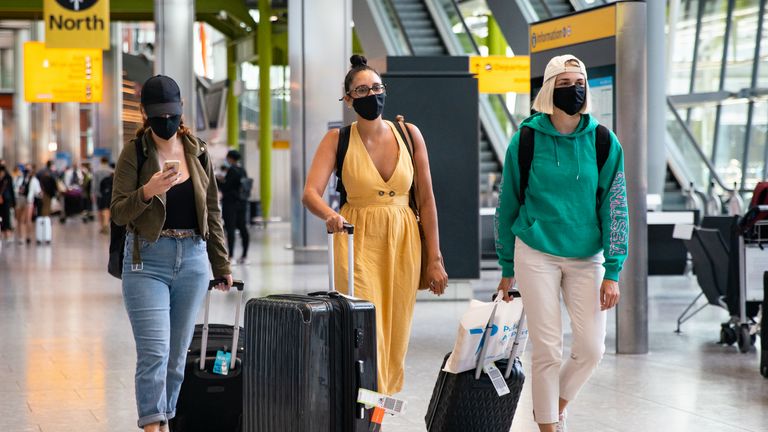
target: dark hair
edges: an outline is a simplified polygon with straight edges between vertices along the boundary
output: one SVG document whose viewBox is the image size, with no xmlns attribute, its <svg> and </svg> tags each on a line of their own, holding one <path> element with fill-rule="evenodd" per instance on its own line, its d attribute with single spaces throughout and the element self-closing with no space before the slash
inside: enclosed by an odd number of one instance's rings
<svg viewBox="0 0 768 432">
<path fill-rule="evenodd" d="M 241 155 L 239 151 L 235 150 L 231 150 L 226 154 L 226 158 L 228 158 L 238 161 L 241 159 Z"/>
<path fill-rule="evenodd" d="M 4 171 L 2 172 L 6 171 L 6 166 L 4 165 L 0 165 L 0 171 Z"/>
<path fill-rule="evenodd" d="M 351 90 L 350 87 L 355 76 L 360 72 L 367 70 L 371 71 L 375 73 L 380 76 L 380 74 L 373 68 L 367 65 L 367 60 L 364 56 L 358 55 L 352 55 L 350 58 L 351 68 L 347 74 L 344 81 L 344 93 L 347 94 Z"/>
<path fill-rule="evenodd" d="M 109 158 L 105 156 L 102 156 L 100 160 L 101 163 L 104 164 L 108 164 L 109 162 Z"/>
<path fill-rule="evenodd" d="M 139 138 L 149 129 L 150 129 L 149 118 L 146 118 L 142 126 L 138 129 L 136 133 L 136 137 Z M 192 134 L 191 130 L 185 126 L 182 117 L 177 133 L 182 135 L 191 136 Z"/>
</svg>

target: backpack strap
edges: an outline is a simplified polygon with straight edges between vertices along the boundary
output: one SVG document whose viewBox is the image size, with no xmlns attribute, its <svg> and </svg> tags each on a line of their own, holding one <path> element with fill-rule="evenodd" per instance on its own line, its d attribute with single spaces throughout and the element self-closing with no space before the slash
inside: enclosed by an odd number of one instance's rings
<svg viewBox="0 0 768 432">
<path fill-rule="evenodd" d="M 534 151 L 534 143 L 535 131 L 526 125 L 520 128 L 518 152 L 518 162 L 520 178 L 519 200 L 521 207 L 525 201 L 525 192 L 528 186 L 529 180 L 529 176 L 532 164 Z"/>
<path fill-rule="evenodd" d="M 396 129 L 401 138 L 405 144 L 412 162 L 414 174 L 411 187 L 409 193 L 409 206 L 414 212 L 418 219 L 420 216 L 418 205 L 416 198 L 416 190 L 417 172 L 414 155 L 413 140 L 412 136 L 405 122 L 404 116 L 397 114 L 395 123 Z"/>
<path fill-rule="evenodd" d="M 598 173 L 601 171 L 606 162 L 609 155 L 611 143 L 611 137 L 609 129 L 602 125 L 598 125 L 595 131 L 596 161 L 597 160 Z"/>
<path fill-rule="evenodd" d="M 349 147 L 351 128 L 350 124 L 339 129 L 339 137 L 337 145 L 336 162 L 336 178 L 337 176 L 336 190 L 340 196 L 339 210 L 347 201 L 347 194 L 344 186 L 342 180 L 343 165 L 345 157 Z"/>
</svg>

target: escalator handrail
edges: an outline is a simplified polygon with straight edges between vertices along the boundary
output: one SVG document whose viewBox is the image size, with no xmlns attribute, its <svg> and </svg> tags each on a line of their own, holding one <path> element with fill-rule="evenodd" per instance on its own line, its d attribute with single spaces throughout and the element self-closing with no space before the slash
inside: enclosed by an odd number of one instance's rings
<svg viewBox="0 0 768 432">
<path fill-rule="evenodd" d="M 457 0 L 450 0 L 458 17 L 474 49 L 475 55 L 480 55 L 480 50 L 478 45 L 462 14 Z M 499 100 L 505 115 L 512 125 L 515 132 L 520 128 L 516 120 L 509 110 L 503 98 L 500 94 L 491 95 Z"/>
<path fill-rule="evenodd" d="M 415 54 L 410 38 L 406 32 L 405 27 L 403 23 L 399 13 L 395 7 L 391 0 L 384 0 L 385 5 L 392 13 L 396 21 L 396 24 L 399 30 L 402 34 L 407 46 L 408 50 L 411 55 L 416 55 Z"/>
<path fill-rule="evenodd" d="M 693 145 L 693 147 L 699 157 L 707 167 L 710 173 L 711 178 L 724 190 L 727 192 L 733 192 L 734 188 L 728 188 L 725 183 L 716 171 L 715 168 L 706 156 L 693 135 L 688 126 L 682 118 L 669 97 L 667 97 L 667 104 L 674 116 L 676 121 L 681 127 L 686 136 Z"/>
<path fill-rule="evenodd" d="M 539 0 L 540 5 L 541 4 L 548 15 L 548 18 L 553 18 L 553 14 L 547 3 L 543 0 Z"/>
</svg>

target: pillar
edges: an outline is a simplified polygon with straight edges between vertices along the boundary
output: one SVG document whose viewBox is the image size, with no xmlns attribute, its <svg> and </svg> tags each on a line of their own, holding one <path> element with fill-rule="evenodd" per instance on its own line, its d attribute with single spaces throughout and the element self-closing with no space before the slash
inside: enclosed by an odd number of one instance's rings
<svg viewBox="0 0 768 432">
<path fill-rule="evenodd" d="M 97 117 L 95 147 L 110 149 L 112 160 L 116 162 L 124 143 L 122 119 L 123 99 L 122 87 L 123 83 L 122 74 L 123 70 L 122 55 L 122 23 L 112 21 L 110 32 L 111 37 L 110 50 L 104 52 L 103 61 L 103 95 L 102 102 L 96 105 L 96 113 Z"/>
<path fill-rule="evenodd" d="M 288 2 L 289 22 L 289 60 L 291 75 L 291 170 L 292 242 L 294 253 L 294 262 L 321 262 L 325 258 L 327 241 L 324 222 L 307 211 L 301 204 L 304 186 L 310 165 L 320 141 L 331 126 L 343 120 L 343 104 L 338 101 L 343 92 L 343 80 L 347 71 L 352 48 L 352 0 L 292 0 Z"/>
<path fill-rule="evenodd" d="M 271 23 L 270 19 L 271 11 L 269 0 L 259 0 L 260 21 L 258 25 L 258 54 L 259 76 L 259 105 L 260 119 L 259 136 L 260 158 L 260 193 L 262 214 L 265 220 L 269 218 L 271 202 L 271 173 L 272 151 L 272 124 L 271 101 L 271 84 L 272 46 Z"/>
<path fill-rule="evenodd" d="M 666 8 L 665 2 L 657 1 L 647 2 L 647 78 L 650 83 L 666 83 L 666 58 L 665 54 L 666 46 L 665 34 Z M 652 127 L 647 130 L 648 135 L 647 162 L 648 194 L 663 194 L 666 175 L 666 152 L 665 148 L 666 132 L 666 127 Z M 647 122 L 651 125 L 666 125 L 666 88 L 662 85 L 648 85 Z"/>
<path fill-rule="evenodd" d="M 239 149 L 239 135 L 240 131 L 239 124 L 239 107 L 237 98 L 235 94 L 235 89 L 238 79 L 238 67 L 236 51 L 236 45 L 230 42 L 227 48 L 227 79 L 228 83 L 227 98 L 227 143 L 229 148 Z"/>
<path fill-rule="evenodd" d="M 196 112 L 196 80 L 194 70 L 194 58 L 193 29 L 195 18 L 194 0 L 154 0 L 154 14 L 156 28 L 154 74 L 162 74 L 173 78 L 179 85 L 183 102 L 183 120 L 185 125 L 194 131 L 196 122 L 195 116 Z"/>
</svg>

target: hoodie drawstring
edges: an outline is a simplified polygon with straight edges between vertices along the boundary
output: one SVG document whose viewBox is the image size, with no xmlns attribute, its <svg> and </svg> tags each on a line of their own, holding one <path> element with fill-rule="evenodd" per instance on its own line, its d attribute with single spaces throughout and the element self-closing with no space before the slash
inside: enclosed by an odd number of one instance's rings
<svg viewBox="0 0 768 432">
<path fill-rule="evenodd" d="M 558 152 L 558 146 L 559 148 L 558 140 L 559 139 L 555 138 L 555 153 L 556 163 L 559 168 L 560 164 Z"/>
<path fill-rule="evenodd" d="M 580 157 L 579 153 L 578 145 L 574 145 L 575 153 L 576 151 L 577 170 L 576 181 L 579 181 L 580 175 Z"/>
</svg>

